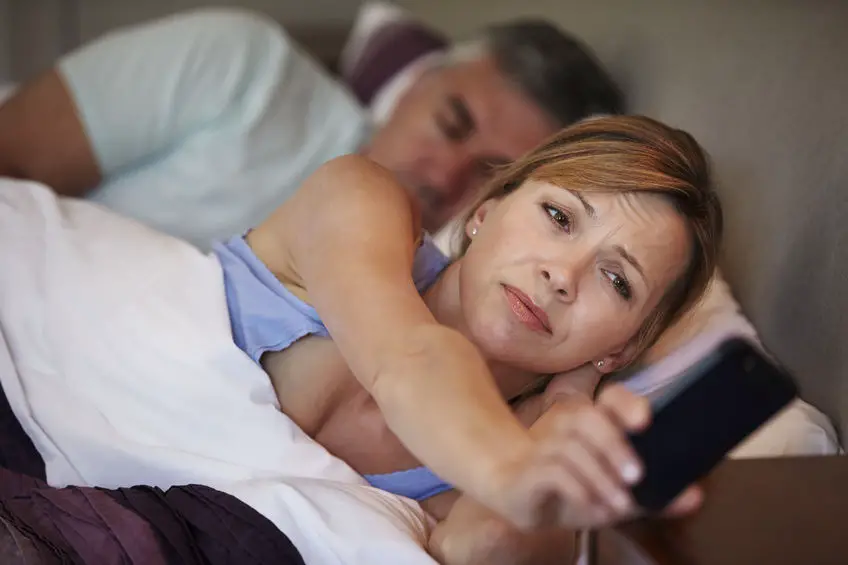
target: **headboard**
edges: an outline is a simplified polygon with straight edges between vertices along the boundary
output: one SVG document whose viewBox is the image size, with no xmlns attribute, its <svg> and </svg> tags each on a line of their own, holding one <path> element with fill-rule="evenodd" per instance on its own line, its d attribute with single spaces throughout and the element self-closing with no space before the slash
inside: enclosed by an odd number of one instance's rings
<svg viewBox="0 0 848 565">
<path fill-rule="evenodd" d="M 843 445 L 848 432 L 848 108 L 848 32 L 848 2 L 680 2 L 669 0 L 644 0 L 637 5 L 623 0 L 556 0 L 466 0 L 460 10 L 441 2 L 411 2 L 416 11 L 458 37 L 487 22 L 534 13 L 547 16 L 591 44 L 629 94 L 631 111 L 651 115 L 690 131 L 711 152 L 726 213 L 727 238 L 722 266 L 737 295 L 767 345 L 801 382 L 803 396 L 828 414 L 841 430 Z"/>
</svg>

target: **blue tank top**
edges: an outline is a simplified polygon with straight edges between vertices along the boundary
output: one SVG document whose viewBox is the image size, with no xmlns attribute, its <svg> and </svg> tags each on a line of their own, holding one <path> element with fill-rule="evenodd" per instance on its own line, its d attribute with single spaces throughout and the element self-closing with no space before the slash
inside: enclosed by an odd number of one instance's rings
<svg viewBox="0 0 848 565">
<path fill-rule="evenodd" d="M 236 236 L 226 242 L 215 244 L 213 250 L 222 266 L 225 290 L 234 343 L 257 363 L 265 352 L 281 351 L 303 337 L 311 335 L 329 337 L 328 331 L 314 308 L 291 293 L 255 255 L 242 236 Z M 392 473 L 365 476 L 366 480 L 375 488 L 420 501 L 453 488 L 423 466 L 418 468 Z M 430 237 L 425 235 L 414 257 L 412 277 L 420 294 L 435 282 L 450 260 L 437 248 Z"/>
</svg>

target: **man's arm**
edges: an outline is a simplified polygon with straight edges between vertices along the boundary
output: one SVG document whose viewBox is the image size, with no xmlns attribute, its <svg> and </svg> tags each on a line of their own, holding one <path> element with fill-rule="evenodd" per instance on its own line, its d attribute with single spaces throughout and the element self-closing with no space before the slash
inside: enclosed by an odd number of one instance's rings
<svg viewBox="0 0 848 565">
<path fill-rule="evenodd" d="M 162 154 L 216 120 L 226 120 L 235 112 L 249 112 L 257 92 L 253 85 L 272 79 L 280 80 L 291 48 L 283 31 L 272 21 L 240 10 L 198 10 L 114 31 L 64 57 L 54 69 L 26 84 L 0 108 L 0 175 L 29 179 L 47 184 L 60 194 L 81 196 L 117 171 Z"/>
<path fill-rule="evenodd" d="M 101 175 L 97 162 L 72 98 L 59 73 L 55 70 L 51 70 L 25 85 L 0 108 L 0 176 L 34 180 L 50 186 L 59 194 L 71 196 L 80 196 L 100 182 Z"/>
</svg>

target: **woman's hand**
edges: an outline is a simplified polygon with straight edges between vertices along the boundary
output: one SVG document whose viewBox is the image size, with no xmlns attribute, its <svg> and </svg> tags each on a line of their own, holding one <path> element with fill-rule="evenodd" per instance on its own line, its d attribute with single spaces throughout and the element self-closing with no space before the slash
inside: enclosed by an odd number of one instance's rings
<svg viewBox="0 0 848 565">
<path fill-rule="evenodd" d="M 493 479 L 493 488 L 500 493 L 498 503 L 492 508 L 506 517 L 519 529 L 530 530 L 546 527 L 586 528 L 613 523 L 634 516 L 637 511 L 628 489 L 642 478 L 641 462 L 626 439 L 626 433 L 641 430 L 650 423 L 650 410 L 647 400 L 632 394 L 623 387 L 613 385 L 604 390 L 596 403 L 581 395 L 568 395 L 554 403 L 531 430 L 537 441 L 534 452 L 529 459 L 515 462 L 512 467 L 503 469 L 503 474 Z M 690 488 L 667 510 L 673 514 L 690 511 L 700 504 L 700 492 Z"/>
<path fill-rule="evenodd" d="M 604 485 L 619 485 L 612 490 L 626 493 L 626 482 L 616 477 L 609 463 L 605 463 L 607 477 L 599 482 L 583 468 L 586 459 L 579 457 L 572 463 L 575 447 L 584 445 L 582 425 L 590 427 L 587 451 L 598 453 L 605 451 L 593 438 L 593 420 L 598 418 L 613 426 L 621 438 L 628 427 L 613 424 L 630 418 L 637 421 L 635 427 L 644 422 L 644 401 L 615 386 L 604 393 L 595 407 L 591 399 L 600 377 L 590 364 L 583 368 L 559 376 L 552 381 L 544 394 L 527 400 L 517 408 L 517 413 L 542 445 L 552 441 L 561 452 L 557 459 L 563 463 L 556 466 L 556 472 L 577 476 L 578 495 L 566 494 L 574 501 L 569 512 L 555 507 L 556 514 L 549 519 L 552 523 L 584 526 L 631 517 L 639 511 L 630 504 L 629 511 L 611 509 L 604 501 Z M 577 549 L 576 527 L 554 527 L 524 531 L 463 494 L 435 529 L 429 541 L 429 551 L 443 565 L 537 565 L 575 562 Z M 671 515 L 689 512 L 696 508 L 700 500 L 699 491 L 692 489 L 670 506 L 666 513 Z M 518 499 L 532 500 L 540 486 L 530 478 L 530 470 L 515 482 Z M 562 497 L 564 493 L 548 488 L 555 496 Z M 596 462 L 609 459 L 605 456 L 597 455 Z M 587 493 L 593 494 L 587 503 Z"/>
</svg>

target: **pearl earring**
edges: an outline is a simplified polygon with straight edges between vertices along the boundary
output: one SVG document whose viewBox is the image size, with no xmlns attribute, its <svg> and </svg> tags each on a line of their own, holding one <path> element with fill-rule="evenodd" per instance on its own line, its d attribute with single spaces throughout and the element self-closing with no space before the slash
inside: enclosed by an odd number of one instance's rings
<svg viewBox="0 0 848 565">
<path fill-rule="evenodd" d="M 471 229 L 471 237 L 476 236 L 477 232 L 478 231 L 476 227 Z"/>
</svg>

